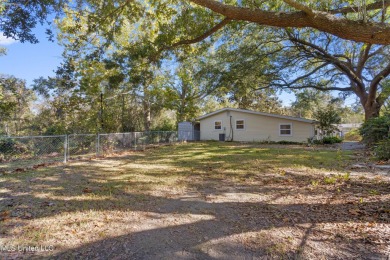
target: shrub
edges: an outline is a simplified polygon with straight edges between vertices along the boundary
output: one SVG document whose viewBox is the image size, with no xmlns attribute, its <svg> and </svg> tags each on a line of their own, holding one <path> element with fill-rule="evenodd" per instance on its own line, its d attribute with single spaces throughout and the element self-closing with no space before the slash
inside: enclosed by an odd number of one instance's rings
<svg viewBox="0 0 390 260">
<path fill-rule="evenodd" d="M 310 143 L 318 145 L 323 144 L 322 140 L 312 139 L 310 139 L 309 142 Z"/>
<path fill-rule="evenodd" d="M 13 152 L 15 148 L 16 144 L 14 140 L 12 139 L 0 139 L 0 152 L 4 154 L 8 154 Z"/>
<path fill-rule="evenodd" d="M 0 139 L 0 153 L 7 154 L 5 153 L 10 153 L 12 150 L 12 148 L 14 144 L 14 140 L 10 139 Z"/>
<path fill-rule="evenodd" d="M 383 116 L 375 118 L 372 118 L 363 123 L 362 127 L 359 130 L 363 138 L 363 141 L 370 146 L 371 146 L 381 141 L 390 137 L 389 135 L 390 131 L 390 117 L 388 114 L 387 116 Z"/>
<path fill-rule="evenodd" d="M 301 142 L 289 141 L 283 140 L 282 141 L 278 141 L 277 144 L 290 145 L 300 145 L 303 143 Z"/>
<path fill-rule="evenodd" d="M 315 144 L 319 145 L 326 144 L 331 144 L 340 143 L 344 140 L 338 137 L 326 136 L 319 140 L 309 139 L 309 142 Z"/>
<path fill-rule="evenodd" d="M 363 137 L 363 141 L 373 150 L 377 158 L 381 160 L 390 160 L 390 115 L 388 114 L 383 116 L 375 118 L 371 118 L 364 123 L 360 129 L 360 133 Z"/>
<path fill-rule="evenodd" d="M 328 135 L 332 134 L 338 128 L 334 125 L 341 123 L 341 118 L 334 106 L 330 104 L 324 109 L 318 109 L 314 114 L 315 119 L 318 121 L 318 127 L 321 131 L 323 134 Z"/>
<path fill-rule="evenodd" d="M 7 155 L 8 154 L 22 154 L 27 152 L 28 150 L 27 146 L 25 144 L 18 142 L 13 139 L 7 139 L 9 138 L 5 139 L 0 139 L 0 153 Z"/>
<path fill-rule="evenodd" d="M 335 136 L 336 137 L 325 137 L 323 141 L 325 142 L 323 143 L 328 143 L 332 144 L 336 143 L 340 143 L 344 140 L 343 139 Z"/>
<path fill-rule="evenodd" d="M 374 149 L 375 154 L 378 159 L 383 160 L 390 160 L 390 139 L 385 139 L 387 140 L 380 141 L 376 147 Z"/>
<path fill-rule="evenodd" d="M 324 144 L 331 144 L 340 143 L 344 140 L 340 139 L 342 138 L 336 137 L 326 136 L 328 137 L 323 137 L 322 142 Z"/>
</svg>

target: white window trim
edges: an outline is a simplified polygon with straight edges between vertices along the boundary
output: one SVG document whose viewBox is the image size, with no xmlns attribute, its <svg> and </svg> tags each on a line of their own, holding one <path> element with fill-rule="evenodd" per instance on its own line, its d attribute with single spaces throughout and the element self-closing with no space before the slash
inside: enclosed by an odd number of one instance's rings
<svg viewBox="0 0 390 260">
<path fill-rule="evenodd" d="M 246 129 L 245 124 L 245 120 L 243 119 L 239 119 L 235 120 L 235 130 L 242 131 Z M 237 121 L 243 121 L 243 126 L 245 126 L 241 129 L 238 129 L 237 126 Z"/>
<path fill-rule="evenodd" d="M 291 123 L 280 123 L 279 126 L 279 136 L 293 136 L 293 124 Z M 281 129 L 282 131 L 281 126 L 284 125 L 290 125 L 290 134 L 281 134 Z M 284 130 L 286 130 L 285 128 Z"/>
<path fill-rule="evenodd" d="M 216 120 L 218 121 L 214 121 L 214 126 L 213 126 L 215 131 L 222 131 L 223 129 L 222 121 L 220 120 Z M 219 122 L 221 126 L 221 129 L 216 129 L 215 126 L 216 128 L 216 123 Z"/>
</svg>

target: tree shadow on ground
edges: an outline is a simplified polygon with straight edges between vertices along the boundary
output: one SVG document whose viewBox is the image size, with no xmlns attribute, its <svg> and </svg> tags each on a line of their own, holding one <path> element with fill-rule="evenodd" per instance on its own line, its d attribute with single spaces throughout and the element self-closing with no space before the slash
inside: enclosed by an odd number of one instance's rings
<svg viewBox="0 0 390 260">
<path fill-rule="evenodd" d="M 281 174 L 268 174 L 264 171 L 246 173 L 241 181 L 242 173 L 237 173 L 223 176 L 223 172 L 203 171 L 199 165 L 210 163 L 214 157 L 200 158 L 193 161 L 198 167 L 191 172 L 192 167 L 183 166 L 183 162 L 172 160 L 163 155 L 150 153 L 146 155 L 136 155 L 93 161 L 67 167 L 57 167 L 32 174 L 28 173 L 9 176 L 0 184 L 8 191 L 0 193 L 0 209 L 13 210 L 27 205 L 32 220 L 54 218 L 65 213 L 96 212 L 97 219 L 109 212 L 143 212 L 142 219 L 135 220 L 127 215 L 120 221 L 124 225 L 134 225 L 123 234 L 117 234 L 81 243 L 75 248 L 62 248 L 51 258 L 126 259 L 214 259 L 291 258 L 308 258 L 321 254 L 327 258 L 387 258 L 379 243 L 367 235 L 352 237 L 324 229 L 322 224 L 341 224 L 374 222 L 385 227 L 384 236 L 388 231 L 390 201 L 388 197 L 390 190 L 387 182 L 354 178 L 329 185 L 322 183 L 312 188 L 311 181 L 323 181 L 323 177 L 307 176 L 303 173 L 286 171 Z M 166 192 L 159 196 L 153 194 L 161 185 L 168 186 L 164 180 L 173 176 L 182 176 L 170 185 L 173 191 L 176 185 L 184 186 L 184 191 L 176 193 Z M 21 215 L 16 217 L 11 226 L 5 225 L 1 230 L 3 239 L 13 238 L 13 225 L 28 225 Z M 371 199 L 359 200 L 363 193 L 375 191 Z M 312 197 L 312 201 L 300 200 L 298 196 Z M 327 194 L 328 199 L 316 200 L 317 196 L 323 196 Z M 240 159 L 236 165 L 248 162 Z M 146 165 L 146 170 L 135 166 Z M 378 193 L 386 199 L 377 199 Z M 161 170 L 161 164 L 168 167 Z M 315 249 L 319 244 L 321 249 Z"/>
</svg>

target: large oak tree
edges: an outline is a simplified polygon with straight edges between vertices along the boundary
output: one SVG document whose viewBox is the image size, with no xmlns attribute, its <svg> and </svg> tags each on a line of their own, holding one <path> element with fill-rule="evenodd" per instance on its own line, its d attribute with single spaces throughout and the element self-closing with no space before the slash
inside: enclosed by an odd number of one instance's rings
<svg viewBox="0 0 390 260">
<path fill-rule="evenodd" d="M 285 38 L 289 41 L 284 45 L 288 47 L 282 53 L 283 57 L 279 58 L 280 64 L 278 64 L 280 71 L 284 71 L 279 78 L 272 82 L 274 86 L 291 89 L 300 89 L 311 88 L 323 91 L 336 91 L 340 92 L 345 96 L 352 95 L 356 95 L 364 110 L 366 119 L 379 116 L 380 111 L 383 105 L 390 95 L 389 86 L 390 65 L 389 46 L 358 43 L 342 40 L 329 34 L 304 30 L 295 30 L 285 32 Z"/>
<path fill-rule="evenodd" d="M 61 24 L 61 28 L 68 40 L 67 48 L 79 53 L 78 47 L 83 46 L 89 48 L 89 56 L 99 53 L 112 53 L 113 49 L 120 50 L 120 55 L 128 60 L 127 64 L 137 70 L 144 68 L 142 85 L 146 88 L 149 83 L 145 80 L 150 73 L 151 66 L 160 65 L 162 60 L 179 51 L 195 54 L 191 45 L 212 47 L 218 49 L 226 49 L 228 54 L 219 62 L 227 65 L 221 68 L 219 64 L 213 68 L 214 74 L 209 76 L 211 85 L 220 80 L 220 86 L 233 85 L 250 77 L 254 78 L 259 87 L 274 87 L 291 89 L 312 88 L 327 91 L 336 90 L 357 96 L 365 110 L 366 118 L 377 116 L 387 97 L 387 78 L 390 73 L 387 42 L 387 36 L 389 16 L 386 12 L 390 1 L 372 1 L 365 4 L 347 4 L 343 1 L 322 1 L 313 3 L 309 1 L 274 1 L 270 3 L 262 1 L 226 1 L 222 3 L 211 0 L 172 1 L 131 1 L 123 2 L 90 0 L 88 5 L 68 8 L 67 17 Z M 256 66 L 246 61 L 251 60 L 246 49 L 253 45 L 267 48 L 252 55 L 262 55 L 262 59 L 255 58 L 263 64 L 273 64 L 268 69 L 263 66 Z M 97 41 L 99 48 L 95 51 L 88 47 L 95 46 Z M 230 56 L 236 59 L 233 63 L 226 62 Z M 280 31 L 274 27 L 288 28 Z M 238 52 L 236 46 L 242 47 Z M 246 37 L 245 42 L 241 37 Z M 350 39 L 355 41 L 342 40 Z"/>
<path fill-rule="evenodd" d="M 83 8 L 89 6 L 107 9 L 109 16 L 101 16 L 100 19 L 111 18 L 123 13 L 124 9 L 135 11 L 131 16 L 136 16 L 145 10 L 144 6 L 150 6 L 159 12 L 177 10 L 184 6 L 193 15 L 199 14 L 199 8 L 194 7 L 191 3 L 208 10 L 210 15 L 219 15 L 224 22 L 217 27 L 223 26 L 230 21 L 245 21 L 267 26 L 273 26 L 283 28 L 310 28 L 329 33 L 344 39 L 373 44 L 380 44 L 385 45 L 390 44 L 390 28 L 387 11 L 390 4 L 390 0 L 354 1 L 301 1 L 287 0 L 265 1 L 256 0 L 246 1 L 233 1 L 197 0 L 133 1 L 121 1 L 79 0 L 75 1 L 57 0 L 37 0 L 31 1 L 11 0 L 0 3 L 0 29 L 5 36 L 15 38 L 22 41 L 37 42 L 36 36 L 31 32 L 38 22 L 43 23 L 49 14 L 56 13 L 61 13 L 63 7 L 67 4 L 71 4 L 76 8 Z"/>
<path fill-rule="evenodd" d="M 202 0 L 124 1 L 80 0 L 68 5 L 65 12 L 68 20 L 62 27 L 68 35 L 75 34 L 67 46 L 77 52 L 77 47 L 99 46 L 97 50 L 89 50 L 88 57 L 112 50 L 111 42 L 116 41 L 115 48 L 121 47 L 121 56 L 132 56 L 131 61 L 133 68 L 144 68 L 140 75 L 149 75 L 150 68 L 179 48 L 191 51 L 189 45 L 203 42 L 223 43 L 219 35 L 228 38 L 231 32 L 240 30 L 249 24 L 285 29 L 289 34 L 282 44 L 292 44 L 291 53 L 301 61 L 295 63 L 297 69 L 309 73 L 294 78 L 279 77 L 279 81 L 273 80 L 271 85 L 283 88 L 295 88 L 312 87 L 324 90 L 338 90 L 356 94 L 365 110 L 367 118 L 377 116 L 382 105 L 388 97 L 386 88 L 390 71 L 387 55 L 388 50 L 386 45 L 390 43 L 390 32 L 388 8 L 390 0 L 366 1 L 296 1 L 292 0 L 266 1 L 228 1 Z M 34 18 L 43 19 L 50 10 L 46 8 L 62 6 L 67 1 L 50 1 L 38 0 L 29 2 L 15 1 L 16 5 L 10 4 L 3 6 L 4 17 L 1 24 L 4 29 L 20 28 L 20 31 L 8 31 L 7 35 L 13 37 L 32 27 Z M 16 19 L 20 14 L 27 15 L 27 12 L 18 13 L 18 4 L 24 10 L 32 10 L 28 20 L 32 23 L 19 23 L 20 19 Z M 330 51 L 328 47 L 336 44 L 347 45 L 353 50 L 344 49 L 343 53 Z M 303 31 L 312 34 L 320 34 L 326 39 L 322 42 L 299 34 Z M 149 80 L 144 77 L 143 86 L 147 87 Z M 336 84 L 330 85 L 333 79 L 337 79 Z M 325 76 L 320 83 L 319 79 L 321 74 Z M 348 82 L 338 80 L 346 77 Z M 301 62 L 304 57 L 308 62 Z M 118 35 L 121 39 L 118 45 Z M 133 56 L 136 49 L 138 54 Z M 374 68 L 376 62 L 379 66 Z M 307 85 L 308 79 L 311 84 Z"/>
</svg>

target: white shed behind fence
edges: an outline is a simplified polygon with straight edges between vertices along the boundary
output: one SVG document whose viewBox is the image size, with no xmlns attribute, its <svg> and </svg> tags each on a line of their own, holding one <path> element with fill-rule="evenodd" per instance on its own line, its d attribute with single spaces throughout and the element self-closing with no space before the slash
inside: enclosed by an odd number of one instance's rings
<svg viewBox="0 0 390 260">
<path fill-rule="evenodd" d="M 199 123 L 189 122 L 180 122 L 178 125 L 178 137 L 179 141 L 191 141 L 200 140 L 200 128 Z"/>
</svg>

